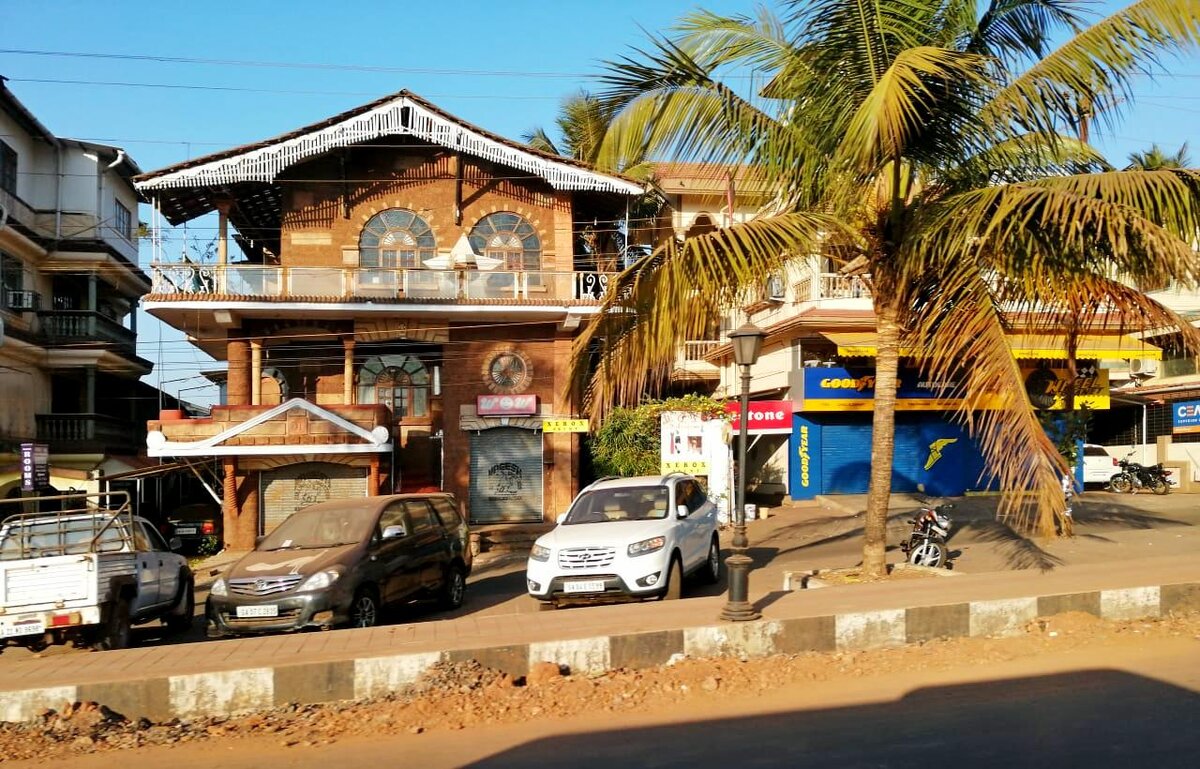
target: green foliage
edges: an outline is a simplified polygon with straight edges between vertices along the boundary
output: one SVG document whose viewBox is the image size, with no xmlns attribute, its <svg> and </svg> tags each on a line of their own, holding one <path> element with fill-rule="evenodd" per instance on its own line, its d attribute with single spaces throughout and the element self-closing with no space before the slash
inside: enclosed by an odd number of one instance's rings
<svg viewBox="0 0 1200 769">
<path fill-rule="evenodd" d="M 197 548 L 196 554 L 201 557 L 205 557 L 217 554 L 221 549 L 220 542 L 216 536 L 206 536 L 201 541 Z"/>
<path fill-rule="evenodd" d="M 657 474 L 660 468 L 661 448 L 660 416 L 664 411 L 682 411 L 698 413 L 708 418 L 729 418 L 723 402 L 706 396 L 690 394 L 664 400 L 648 401 L 635 407 L 618 407 L 609 412 L 600 427 L 589 439 L 594 468 L 598 475 L 631 476 Z"/>
<path fill-rule="evenodd" d="M 1074 467 L 1078 460 L 1078 451 L 1079 443 L 1086 440 L 1092 420 L 1092 409 L 1085 405 L 1079 405 L 1076 411 L 1070 413 L 1058 412 L 1039 412 L 1039 420 L 1060 454 L 1067 462 L 1069 466 Z"/>
</svg>

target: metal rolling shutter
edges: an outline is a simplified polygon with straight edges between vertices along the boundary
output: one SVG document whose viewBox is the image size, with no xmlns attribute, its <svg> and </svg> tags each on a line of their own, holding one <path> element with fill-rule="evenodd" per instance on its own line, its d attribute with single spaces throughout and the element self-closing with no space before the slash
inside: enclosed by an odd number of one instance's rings
<svg viewBox="0 0 1200 769">
<path fill-rule="evenodd" d="M 486 430 L 471 436 L 470 519 L 472 523 L 521 522 L 540 522 L 543 518 L 543 488 L 542 437 L 540 433 L 518 428 L 502 427 Z"/>
<path fill-rule="evenodd" d="M 260 527 L 263 534 L 269 532 L 294 512 L 306 506 L 331 499 L 367 496 L 367 469 L 332 463 L 311 462 L 293 465 L 261 473 L 260 486 Z"/>
</svg>

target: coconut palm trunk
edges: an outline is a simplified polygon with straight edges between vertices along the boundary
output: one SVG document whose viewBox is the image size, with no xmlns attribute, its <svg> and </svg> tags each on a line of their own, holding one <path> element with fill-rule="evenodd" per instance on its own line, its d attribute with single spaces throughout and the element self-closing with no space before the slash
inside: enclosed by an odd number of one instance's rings
<svg viewBox="0 0 1200 769">
<path fill-rule="evenodd" d="M 871 466 L 867 504 L 864 523 L 863 568 L 864 574 L 871 577 L 882 576 L 886 570 L 886 530 L 892 483 L 895 439 L 895 417 L 900 356 L 901 329 L 896 321 L 896 311 L 893 299 L 876 300 L 877 326 L 874 409 L 872 423 Z"/>
</svg>

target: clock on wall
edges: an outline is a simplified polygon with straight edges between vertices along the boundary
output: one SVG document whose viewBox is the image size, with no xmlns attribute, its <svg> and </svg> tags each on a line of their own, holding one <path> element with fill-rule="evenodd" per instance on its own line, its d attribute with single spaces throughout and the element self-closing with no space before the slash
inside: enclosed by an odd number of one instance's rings
<svg viewBox="0 0 1200 769">
<path fill-rule="evenodd" d="M 528 388 L 532 380 L 532 370 L 528 357 L 514 348 L 504 348 L 495 352 L 486 360 L 483 372 L 484 381 L 492 392 L 504 394 L 520 393 Z"/>
</svg>

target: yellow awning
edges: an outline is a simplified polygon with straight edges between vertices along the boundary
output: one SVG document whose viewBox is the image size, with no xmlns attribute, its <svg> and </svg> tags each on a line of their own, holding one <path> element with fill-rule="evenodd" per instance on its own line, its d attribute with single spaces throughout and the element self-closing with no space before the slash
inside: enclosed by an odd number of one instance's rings
<svg viewBox="0 0 1200 769">
<path fill-rule="evenodd" d="M 1077 340 L 1076 359 L 1112 360 L 1143 359 L 1162 360 L 1162 349 L 1127 335 L 1081 335 Z M 1016 359 L 1067 359 L 1064 336 L 1047 334 L 1012 334 L 1009 341 Z M 875 357 L 877 352 L 875 332 L 822 332 L 822 335 L 837 345 L 838 356 L 846 357 Z M 905 357 L 913 357 L 918 353 L 914 348 L 906 347 L 899 352 Z"/>
</svg>

